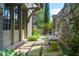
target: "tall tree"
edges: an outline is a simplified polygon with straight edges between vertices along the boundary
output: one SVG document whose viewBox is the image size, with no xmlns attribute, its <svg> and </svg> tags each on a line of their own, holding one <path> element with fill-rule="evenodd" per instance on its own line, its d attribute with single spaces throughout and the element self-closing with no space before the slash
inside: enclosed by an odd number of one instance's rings
<svg viewBox="0 0 79 59">
<path fill-rule="evenodd" d="M 49 30 L 49 3 L 45 3 L 44 14 L 44 35 L 47 35 Z"/>
<path fill-rule="evenodd" d="M 49 3 L 45 3 L 44 15 L 44 23 L 48 23 L 49 19 Z"/>
<path fill-rule="evenodd" d="M 34 22 L 33 20 L 35 26 L 37 26 L 37 28 L 40 28 L 44 21 L 44 9 L 41 9 L 35 12 Z"/>
</svg>

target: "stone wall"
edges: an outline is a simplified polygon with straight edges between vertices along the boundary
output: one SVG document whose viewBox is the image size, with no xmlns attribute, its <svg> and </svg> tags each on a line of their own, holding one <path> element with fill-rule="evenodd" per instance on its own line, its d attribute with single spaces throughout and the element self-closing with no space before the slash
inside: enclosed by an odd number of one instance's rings
<svg viewBox="0 0 79 59">
<path fill-rule="evenodd" d="M 76 3 L 65 3 L 63 8 L 62 9 L 57 15 L 55 19 L 55 24 L 54 22 L 55 26 L 55 33 L 56 31 L 58 35 L 59 33 L 60 38 L 64 39 L 70 35 L 72 34 L 71 30 L 73 26 L 74 20 L 78 20 L 77 19 L 75 19 L 79 17 L 79 4 L 78 3 L 74 4 Z"/>
<path fill-rule="evenodd" d="M 67 37 L 68 34 L 71 34 L 71 31 L 70 33 L 72 26 L 73 28 L 73 21 L 77 19 L 73 19 L 76 17 L 79 17 L 79 4 L 71 3 L 65 3 L 63 8 L 62 9 L 57 15 L 55 19 L 55 24 L 56 22 L 55 26 L 55 30 L 56 28 L 55 32 L 58 32 L 58 35 L 59 33 L 62 38 L 64 37 Z"/>
<path fill-rule="evenodd" d="M 56 30 L 56 23 L 57 15 L 54 15 L 52 16 L 53 20 L 53 25 L 52 30 L 54 34 Z"/>
</svg>

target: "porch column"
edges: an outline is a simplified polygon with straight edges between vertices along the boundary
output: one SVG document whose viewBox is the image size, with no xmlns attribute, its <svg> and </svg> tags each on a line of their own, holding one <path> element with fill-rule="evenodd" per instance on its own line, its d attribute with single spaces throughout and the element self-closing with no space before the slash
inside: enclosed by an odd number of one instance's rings
<svg viewBox="0 0 79 59">
<path fill-rule="evenodd" d="M 14 27 L 15 29 L 14 24 L 14 4 L 9 5 L 12 6 L 10 8 L 10 12 L 11 24 L 11 45 L 15 44 L 14 43 Z"/>
<path fill-rule="evenodd" d="M 22 13 L 21 4 L 19 4 L 18 9 L 18 13 L 19 25 L 19 41 L 23 40 L 22 39 Z"/>
<path fill-rule="evenodd" d="M 24 20 L 24 37 L 26 40 L 27 36 L 27 9 L 25 9 L 25 13 Z"/>
</svg>

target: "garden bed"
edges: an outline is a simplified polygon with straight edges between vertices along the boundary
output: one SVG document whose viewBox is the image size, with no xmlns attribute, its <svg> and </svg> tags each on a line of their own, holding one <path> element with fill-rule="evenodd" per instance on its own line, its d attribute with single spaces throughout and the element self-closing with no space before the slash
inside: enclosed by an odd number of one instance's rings
<svg viewBox="0 0 79 59">
<path fill-rule="evenodd" d="M 24 53 L 20 51 L 16 51 L 11 49 L 5 49 L 1 51 L 0 52 L 0 56 L 23 56 L 24 54 Z"/>
<path fill-rule="evenodd" d="M 43 51 L 42 55 L 45 56 L 58 56 L 63 54 L 61 53 L 57 42 L 55 41 L 51 41 L 51 43 L 50 41 L 51 45 L 47 45 L 43 47 Z"/>
</svg>

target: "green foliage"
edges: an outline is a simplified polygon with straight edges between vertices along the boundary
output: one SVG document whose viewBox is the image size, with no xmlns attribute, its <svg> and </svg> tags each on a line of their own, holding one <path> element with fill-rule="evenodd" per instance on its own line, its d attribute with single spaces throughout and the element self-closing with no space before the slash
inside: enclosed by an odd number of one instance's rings
<svg viewBox="0 0 79 59">
<path fill-rule="evenodd" d="M 29 36 L 28 39 L 30 41 L 37 41 L 40 36 L 40 34 L 38 30 L 37 29 L 33 29 L 32 36 Z"/>
<path fill-rule="evenodd" d="M 44 23 L 42 27 L 45 31 L 45 34 L 49 34 L 48 33 L 52 27 L 52 21 L 51 23 L 50 19 L 48 23 Z"/>
<path fill-rule="evenodd" d="M 20 51 L 18 51 L 18 52 L 13 55 L 15 56 L 24 56 L 24 53 Z"/>
<path fill-rule="evenodd" d="M 70 52 L 68 55 L 79 55 L 79 25 L 78 27 L 79 23 L 79 17 L 78 17 L 74 18 L 73 22 L 74 21 L 72 29 L 71 29 L 73 34 L 68 38 L 70 38 L 69 42 L 68 40 L 66 41 L 68 45 L 69 48 L 67 49 L 69 53 Z"/>
<path fill-rule="evenodd" d="M 50 27 L 50 24 L 49 23 L 45 23 L 44 25 L 44 29 L 47 31 L 49 31 Z"/>
<path fill-rule="evenodd" d="M 32 35 L 34 36 L 35 35 L 39 37 L 40 35 L 40 31 L 39 33 L 38 29 L 34 28 L 33 29 Z"/>
<path fill-rule="evenodd" d="M 15 52 L 14 50 L 10 49 L 5 49 L 1 51 L 0 52 L 0 56 L 8 56 Z"/>
<path fill-rule="evenodd" d="M 71 36 L 67 39 L 61 41 L 60 45 L 64 54 L 67 55 L 71 56 L 75 56 L 79 55 L 79 36 L 77 39 L 76 35 L 72 35 L 74 36 Z"/>
<path fill-rule="evenodd" d="M 5 49 L 1 51 L 0 52 L 0 56 L 23 56 L 24 54 L 24 53 L 20 51 L 16 52 L 12 49 Z"/>
<path fill-rule="evenodd" d="M 66 41 L 62 40 L 59 42 L 59 44 L 61 47 L 63 54 L 64 55 L 68 55 L 69 53 L 68 49 L 67 51 L 68 48 L 66 44 Z"/>
<path fill-rule="evenodd" d="M 42 9 L 35 12 L 34 22 L 33 20 L 34 25 L 38 28 L 41 28 L 41 24 L 43 24 L 44 20 L 44 10 Z"/>
<path fill-rule="evenodd" d="M 74 56 L 75 55 L 79 55 L 79 36 L 75 35 L 71 36 L 71 37 L 69 41 L 66 41 L 66 42 L 68 45 L 67 51 L 68 53 L 66 54 Z"/>
<path fill-rule="evenodd" d="M 79 23 L 79 17 L 75 17 L 77 18 L 74 18 L 73 22 L 74 20 L 73 25 L 73 26 L 71 30 L 71 33 L 73 33 L 69 36 L 65 38 L 61 41 L 61 46 L 63 51 L 65 55 L 75 56 L 79 55 L 79 25 L 78 27 Z M 62 42 L 63 42 L 63 43 L 62 44 Z"/>
<path fill-rule="evenodd" d="M 44 23 L 48 23 L 49 21 L 49 16 L 50 18 L 49 13 L 49 3 L 45 3 L 44 15 Z"/>
<path fill-rule="evenodd" d="M 57 51 L 59 50 L 57 42 L 53 41 L 51 41 L 51 44 L 48 50 L 48 52 Z"/>
<path fill-rule="evenodd" d="M 29 36 L 28 40 L 31 41 L 37 41 L 38 37 L 35 35 L 31 35 L 33 36 Z"/>
</svg>

